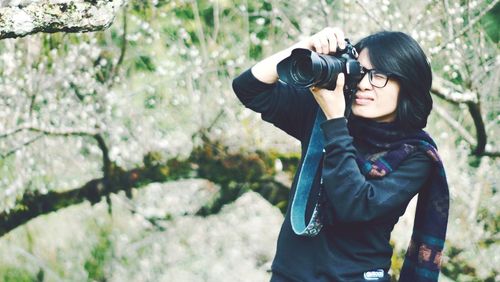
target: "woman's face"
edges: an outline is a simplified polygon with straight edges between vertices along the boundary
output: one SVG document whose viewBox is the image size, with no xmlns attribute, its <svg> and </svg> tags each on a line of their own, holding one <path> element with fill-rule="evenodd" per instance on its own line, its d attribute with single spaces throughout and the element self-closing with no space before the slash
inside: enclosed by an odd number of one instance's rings
<svg viewBox="0 0 500 282">
<path fill-rule="evenodd" d="M 384 88 L 378 88 L 371 85 L 368 74 L 367 73 L 359 83 L 358 82 L 357 91 L 352 106 L 352 112 L 357 116 L 372 119 L 379 122 L 390 122 L 395 120 L 398 97 L 398 95 L 400 88 L 398 82 L 390 78 Z M 373 69 L 368 53 L 368 51 L 365 47 L 360 53 L 358 59 L 361 65 L 367 69 Z"/>
</svg>

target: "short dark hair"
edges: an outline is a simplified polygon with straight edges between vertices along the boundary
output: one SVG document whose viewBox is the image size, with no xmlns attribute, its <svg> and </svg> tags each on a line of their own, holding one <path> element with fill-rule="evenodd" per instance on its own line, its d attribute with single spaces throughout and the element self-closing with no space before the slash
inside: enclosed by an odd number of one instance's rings
<svg viewBox="0 0 500 282">
<path fill-rule="evenodd" d="M 402 32 L 382 31 L 366 37 L 359 41 L 355 46 L 358 52 L 366 48 L 373 67 L 381 71 L 392 73 L 400 85 L 395 122 L 402 128 L 406 130 L 412 130 L 421 129 L 425 127 L 427 123 L 427 119 L 431 111 L 433 102 L 430 93 L 432 82 L 432 72 L 426 56 L 419 44 L 410 36 Z"/>
</svg>

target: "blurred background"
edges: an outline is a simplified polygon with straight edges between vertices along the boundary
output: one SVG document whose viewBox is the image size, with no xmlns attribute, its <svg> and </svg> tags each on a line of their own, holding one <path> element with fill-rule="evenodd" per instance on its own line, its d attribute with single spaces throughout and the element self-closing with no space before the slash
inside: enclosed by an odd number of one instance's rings
<svg viewBox="0 0 500 282">
<path fill-rule="evenodd" d="M 348 0 L 337 1 L 225 0 L 178 1 L 152 0 L 117 2 L 115 9 L 99 9 L 101 1 L 74 1 L 95 6 L 92 15 L 110 14 L 115 19 L 99 31 L 81 33 L 85 28 L 71 26 L 64 15 L 75 10 L 69 1 L 2 1 L 0 7 L 0 27 L 8 25 L 6 18 L 12 10 L 24 10 L 37 5 L 62 22 L 62 33 L 52 25 L 36 31 L 26 18 L 16 16 L 13 26 L 35 31 L 25 36 L 2 31 L 0 48 L 0 281 L 268 281 L 278 233 L 288 201 L 288 192 L 300 155 L 299 143 L 242 106 L 232 91 L 231 80 L 261 59 L 327 26 L 339 26 L 353 42 L 378 30 L 400 30 L 412 35 L 424 48 L 434 71 L 433 97 L 435 106 L 426 129 L 436 140 L 447 172 L 451 198 L 451 208 L 441 281 L 500 281 L 500 195 L 499 190 L 500 160 L 500 73 L 499 68 L 500 6 L 497 0 L 388 1 Z M 397 279 L 411 231 L 414 209 L 413 202 L 391 236 L 395 248 L 391 273 Z M 56 13 L 45 2 L 60 5 Z M 83 17 L 77 20 L 83 26 L 88 21 Z"/>
</svg>

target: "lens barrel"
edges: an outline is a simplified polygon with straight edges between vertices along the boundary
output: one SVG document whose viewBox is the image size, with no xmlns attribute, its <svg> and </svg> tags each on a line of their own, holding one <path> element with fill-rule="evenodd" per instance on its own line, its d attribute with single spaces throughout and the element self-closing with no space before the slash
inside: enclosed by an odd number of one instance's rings
<svg viewBox="0 0 500 282">
<path fill-rule="evenodd" d="M 328 55 L 322 55 L 307 49 L 302 49 L 298 48 L 293 50 L 290 56 L 282 61 L 277 65 L 277 69 L 280 79 L 286 83 L 302 87 L 308 87 L 315 86 L 332 90 L 335 89 L 337 76 L 341 72 L 345 69 L 345 64 L 344 60 Z"/>
</svg>

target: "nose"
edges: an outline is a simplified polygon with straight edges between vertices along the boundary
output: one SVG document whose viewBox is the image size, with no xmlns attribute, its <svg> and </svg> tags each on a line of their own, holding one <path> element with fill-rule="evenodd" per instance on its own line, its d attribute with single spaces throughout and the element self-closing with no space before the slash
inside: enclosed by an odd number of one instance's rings
<svg viewBox="0 0 500 282">
<path fill-rule="evenodd" d="M 363 77 L 359 82 L 357 86 L 358 90 L 368 90 L 372 89 L 372 85 L 371 84 L 369 81 L 369 74 L 370 73 L 366 72 Z"/>
</svg>

